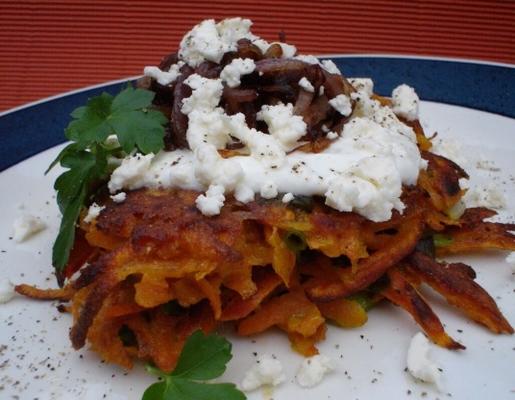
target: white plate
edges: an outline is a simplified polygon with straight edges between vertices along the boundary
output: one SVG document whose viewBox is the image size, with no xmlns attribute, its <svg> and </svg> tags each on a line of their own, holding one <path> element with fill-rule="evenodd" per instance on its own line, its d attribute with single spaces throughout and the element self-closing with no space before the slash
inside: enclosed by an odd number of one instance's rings
<svg viewBox="0 0 515 400">
<path fill-rule="evenodd" d="M 438 392 L 433 386 L 416 382 L 404 369 L 407 349 L 411 338 L 419 329 L 406 312 L 385 303 L 370 311 L 368 323 L 361 328 L 346 330 L 330 327 L 325 341 L 319 345 L 321 353 L 333 358 L 337 367 L 318 387 L 307 390 L 296 385 L 294 375 L 303 357 L 292 352 L 286 337 L 279 332 L 269 332 L 251 339 L 234 337 L 230 332 L 225 332 L 234 345 L 234 356 L 222 380 L 239 383 L 256 358 L 253 353 L 273 353 L 285 366 L 288 381 L 271 392 L 256 391 L 248 395 L 249 399 L 271 398 L 285 400 L 306 399 L 404 399 L 423 397 L 429 399 L 515 399 L 515 340 L 513 336 L 495 335 L 448 307 L 438 295 L 429 295 L 435 310 L 445 324 L 450 335 L 467 346 L 467 350 L 457 352 L 433 347 L 432 358 L 443 366 L 444 374 L 444 391 Z M 103 364 L 96 354 L 84 349 L 77 352 L 72 350 L 68 338 L 71 317 L 58 312 L 54 304 L 17 297 L 0 308 L 0 399 L 129 399 L 139 400 L 144 390 L 154 379 L 146 374 L 140 364 L 128 373 L 115 366 Z M 1 196 L 0 201 L 0 277 L 7 277 L 15 283 L 34 283 L 43 287 L 55 286 L 51 265 L 51 248 L 60 219 L 52 188 L 53 182 L 59 171 L 43 176 L 43 172 L 58 151 L 58 147 L 44 152 L 0 173 Z M 515 120 L 492 114 L 460 107 L 428 102 L 422 102 L 421 117 L 427 133 L 438 132 L 440 137 L 452 138 L 464 144 L 464 157 L 470 159 L 472 183 L 494 181 L 505 193 L 509 205 L 501 214 L 501 219 L 513 220 L 515 213 Z M 476 268 L 479 283 L 493 296 L 510 322 L 515 323 L 515 280 L 502 252 L 456 257 Z M 48 225 L 47 229 L 24 243 L 18 245 L 8 238 L 12 235 L 12 223 L 16 216 L 26 212 L 40 216 Z M 476 168 L 475 161 L 481 157 L 493 161 L 500 171 L 485 171 Z"/>
</svg>

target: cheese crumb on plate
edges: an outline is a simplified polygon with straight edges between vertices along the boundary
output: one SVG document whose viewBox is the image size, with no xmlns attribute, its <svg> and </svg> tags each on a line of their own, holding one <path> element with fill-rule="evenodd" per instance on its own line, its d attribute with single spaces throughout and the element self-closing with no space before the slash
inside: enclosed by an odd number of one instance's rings
<svg viewBox="0 0 515 400">
<path fill-rule="evenodd" d="M 0 304 L 3 304 L 9 302 L 14 296 L 15 295 L 14 286 L 8 279 L 4 278 L 0 278 Z"/>
<path fill-rule="evenodd" d="M 333 361 L 328 357 L 324 355 L 319 354 L 305 359 L 302 362 L 296 376 L 297 383 L 302 387 L 307 388 L 313 387 L 319 384 L 322 380 L 325 374 L 331 372 L 334 368 Z"/>
<path fill-rule="evenodd" d="M 434 383 L 439 389 L 441 386 L 442 370 L 439 365 L 432 361 L 429 356 L 430 348 L 430 342 L 423 333 L 419 332 L 412 339 L 409 346 L 407 357 L 407 367 L 410 374 L 415 378 L 427 383 Z"/>
<path fill-rule="evenodd" d="M 38 217 L 28 214 L 24 214 L 16 219 L 13 224 L 13 230 L 14 232 L 13 237 L 14 241 L 20 243 L 25 241 L 32 236 L 38 233 L 46 228 L 46 224 Z"/>
<path fill-rule="evenodd" d="M 241 389 L 246 392 L 255 390 L 262 386 L 268 385 L 271 386 L 276 386 L 287 380 L 283 368 L 282 363 L 271 355 L 269 354 L 265 354 L 257 358 L 256 365 L 253 365 L 249 371 L 247 371 L 241 384 Z"/>
</svg>

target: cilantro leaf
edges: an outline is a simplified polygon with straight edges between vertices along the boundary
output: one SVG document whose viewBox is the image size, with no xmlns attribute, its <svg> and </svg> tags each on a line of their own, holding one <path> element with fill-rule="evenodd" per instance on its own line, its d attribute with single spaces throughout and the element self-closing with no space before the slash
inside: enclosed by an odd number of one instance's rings
<svg viewBox="0 0 515 400">
<path fill-rule="evenodd" d="M 184 346 L 175 369 L 173 372 L 166 374 L 154 367 L 148 367 L 149 372 L 159 375 L 163 380 L 152 385 L 144 392 L 142 400 L 242 400 L 246 399 L 245 395 L 232 384 L 224 383 L 211 384 L 204 381 L 216 378 L 225 372 L 227 362 L 232 358 L 231 351 L 231 344 L 224 338 L 216 334 L 204 335 L 201 331 L 197 331 L 189 337 Z"/>
<path fill-rule="evenodd" d="M 53 265 L 57 272 L 59 282 L 62 283 L 62 272 L 67 262 L 74 243 L 75 229 L 82 208 L 89 203 L 94 192 L 99 185 L 106 182 L 112 169 L 108 162 L 108 157 L 112 155 L 122 157 L 136 149 L 145 154 L 152 152 L 156 153 L 164 147 L 164 129 L 167 119 L 161 112 L 150 109 L 155 93 L 129 86 L 116 96 L 105 93 L 90 99 L 85 106 L 78 107 L 71 114 L 72 119 L 65 131 L 65 136 L 73 142 L 65 147 L 50 165 L 45 174 L 58 164 L 67 169 L 56 179 L 54 187 L 57 192 L 57 200 L 60 210 L 63 215 L 59 232 L 53 247 Z M 105 142 L 110 135 L 115 135 L 122 148 Z"/>
</svg>

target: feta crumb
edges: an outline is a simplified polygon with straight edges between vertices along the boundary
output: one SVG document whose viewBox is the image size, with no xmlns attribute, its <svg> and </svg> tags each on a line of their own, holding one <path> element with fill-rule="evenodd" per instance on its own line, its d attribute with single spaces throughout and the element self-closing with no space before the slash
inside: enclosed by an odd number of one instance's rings
<svg viewBox="0 0 515 400">
<path fill-rule="evenodd" d="M 86 217 L 84 218 L 84 222 L 86 223 L 90 223 L 94 220 L 100 215 L 101 211 L 105 209 L 105 206 L 100 206 L 96 203 L 93 203 L 89 208 Z"/>
<path fill-rule="evenodd" d="M 127 196 L 125 192 L 120 192 L 115 195 L 111 195 L 110 198 L 116 203 L 121 203 L 125 201 Z"/>
<path fill-rule="evenodd" d="M 341 75 L 341 73 L 337 66 L 336 65 L 332 60 L 322 60 L 321 63 L 322 67 L 329 73 Z"/>
<path fill-rule="evenodd" d="M 333 361 L 328 357 L 324 355 L 319 354 L 312 357 L 307 358 L 303 360 L 299 369 L 296 376 L 297 383 L 304 388 L 313 387 L 319 384 L 322 380 L 325 374 L 334 370 Z"/>
<path fill-rule="evenodd" d="M 429 358 L 430 343 L 424 334 L 418 332 L 411 340 L 407 356 L 407 368 L 411 375 L 415 378 L 428 383 L 433 383 L 440 387 L 442 374 L 441 368 Z"/>
<path fill-rule="evenodd" d="M 285 151 L 289 151 L 296 147 L 298 140 L 306 134 L 307 126 L 302 117 L 303 116 L 293 115 L 293 104 L 290 103 L 286 105 L 281 103 L 276 105 L 263 105 L 257 115 L 257 119 L 260 120 L 265 121 L 269 129 L 270 135 L 279 141 Z"/>
<path fill-rule="evenodd" d="M 15 295 L 14 286 L 8 279 L 4 278 L 0 278 L 0 304 L 3 304 L 9 302 L 14 296 Z"/>
<path fill-rule="evenodd" d="M 138 153 L 133 156 L 126 157 L 118 168 L 115 169 L 111 175 L 108 185 L 110 193 L 115 193 L 123 188 L 134 190 L 142 187 L 146 185 L 145 174 L 148 169 L 149 170 L 154 154 L 150 153 L 151 154 L 143 155 Z"/>
<path fill-rule="evenodd" d="M 181 112 L 187 115 L 194 111 L 211 111 L 215 109 L 219 103 L 223 92 L 223 85 L 221 79 L 211 79 L 205 78 L 197 74 L 191 74 L 183 83 L 192 88 L 192 94 L 190 97 L 183 99 L 182 103 Z"/>
<path fill-rule="evenodd" d="M 254 201 L 255 195 L 254 191 L 248 186 L 246 185 L 238 185 L 235 190 L 234 197 L 239 201 L 243 203 L 248 203 L 252 201 Z"/>
<path fill-rule="evenodd" d="M 419 112 L 419 98 L 414 89 L 406 84 L 402 84 L 394 89 L 392 92 L 392 100 L 393 106 L 392 108 L 395 114 L 404 118 L 410 121 L 417 120 Z"/>
<path fill-rule="evenodd" d="M 319 91 L 318 92 L 319 96 L 320 96 L 324 95 L 325 91 L 325 87 L 323 85 L 319 87 Z"/>
<path fill-rule="evenodd" d="M 237 48 L 237 40 L 244 38 L 254 40 L 258 38 L 249 32 L 252 23 L 249 19 L 237 18 L 225 19 L 217 23 L 212 19 L 202 21 L 184 36 L 180 43 L 179 54 L 180 58 L 187 62 L 191 67 L 196 67 L 206 60 L 219 63 L 226 52 L 235 51 Z"/>
<path fill-rule="evenodd" d="M 197 207 L 201 212 L 203 214 L 207 216 L 212 216 L 220 214 L 220 211 L 224 204 L 225 200 L 224 194 L 225 190 L 223 186 L 219 185 L 210 185 L 208 189 L 204 195 L 199 195 L 195 202 Z"/>
<path fill-rule="evenodd" d="M 262 186 L 260 192 L 261 197 L 265 199 L 270 199 L 275 198 L 278 194 L 278 190 L 277 186 L 274 182 L 270 181 L 266 181 Z"/>
<path fill-rule="evenodd" d="M 229 87 L 233 88 L 239 86 L 241 83 L 241 76 L 251 74 L 255 69 L 255 64 L 253 59 L 247 58 L 243 59 L 241 58 L 237 58 L 232 60 L 230 64 L 226 65 L 219 75 L 222 81 L 226 82 Z"/>
<path fill-rule="evenodd" d="M 504 195 L 497 185 L 491 183 L 486 185 L 478 184 L 473 187 L 467 191 L 463 198 L 464 203 L 468 208 L 473 207 L 484 207 L 496 209 L 502 209 L 506 207 L 506 199 Z"/>
<path fill-rule="evenodd" d="M 328 103 L 341 114 L 346 117 L 350 115 L 352 112 L 352 105 L 349 97 L 343 94 L 341 94 L 328 101 L 330 102 Z"/>
<path fill-rule="evenodd" d="M 297 55 L 293 58 L 300 61 L 313 65 L 318 65 L 330 73 L 335 74 L 341 75 L 340 71 L 336 65 L 332 60 L 324 60 L 320 61 L 316 56 L 310 55 L 300 54 L 302 55 Z"/>
<path fill-rule="evenodd" d="M 270 44 L 279 44 L 282 50 L 282 53 L 281 58 L 293 58 L 297 52 L 297 48 L 293 45 L 281 42 L 274 42 Z"/>
<path fill-rule="evenodd" d="M 314 65 L 321 65 L 320 61 L 316 56 L 310 55 L 300 54 L 293 57 L 297 60 L 302 61 L 309 64 Z"/>
<path fill-rule="evenodd" d="M 180 70 L 185 63 L 183 61 L 179 61 L 178 63 L 171 66 L 168 71 L 163 71 L 155 66 L 146 66 L 144 69 L 144 76 L 150 77 L 154 79 L 161 85 L 165 86 L 176 81 L 179 76 L 181 75 Z"/>
<path fill-rule="evenodd" d="M 288 203 L 294 199 L 294 195 L 290 192 L 285 194 L 284 195 L 282 198 L 282 203 Z"/>
<path fill-rule="evenodd" d="M 366 94 L 368 96 L 372 96 L 373 94 L 374 83 L 373 83 L 372 79 L 368 78 L 350 78 L 348 79 L 351 84 L 358 92 L 362 92 Z"/>
<path fill-rule="evenodd" d="M 328 132 L 326 136 L 328 140 L 333 140 L 339 137 L 339 136 L 336 132 L 332 131 L 331 131 L 329 132 Z"/>
<path fill-rule="evenodd" d="M 309 80 L 305 77 L 302 77 L 299 81 L 298 83 L 300 87 L 301 87 L 306 91 L 312 93 L 314 93 L 315 90 L 313 86 Z"/>
<path fill-rule="evenodd" d="M 13 237 L 14 241 L 19 243 L 23 242 L 32 236 L 46 228 L 46 224 L 38 217 L 28 214 L 24 214 L 16 219 L 13 224 L 13 230 L 14 232 Z"/>
<path fill-rule="evenodd" d="M 269 354 L 265 354 L 257 358 L 257 363 L 251 367 L 250 371 L 247 371 L 241 384 L 242 390 L 247 392 L 255 390 L 264 385 L 276 386 L 285 381 L 286 377 L 281 362 Z"/>
</svg>

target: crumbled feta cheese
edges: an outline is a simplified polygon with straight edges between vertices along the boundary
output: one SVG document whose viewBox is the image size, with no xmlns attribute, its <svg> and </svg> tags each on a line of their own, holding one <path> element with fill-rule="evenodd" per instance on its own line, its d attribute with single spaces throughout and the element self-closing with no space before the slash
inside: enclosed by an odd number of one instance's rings
<svg viewBox="0 0 515 400">
<path fill-rule="evenodd" d="M 304 89 L 306 91 L 312 93 L 314 93 L 315 90 L 312 84 L 306 77 L 302 77 L 299 81 L 298 83 L 300 87 Z"/>
<path fill-rule="evenodd" d="M 265 54 L 268 49 L 270 45 L 270 43 L 265 40 L 261 38 L 259 38 L 252 41 L 252 44 L 258 47 L 263 54 Z"/>
<path fill-rule="evenodd" d="M 395 114 L 404 118 L 409 121 L 413 121 L 418 119 L 419 109 L 419 98 L 414 89 L 408 85 L 402 84 L 394 89 L 392 92 L 392 96 L 393 110 Z"/>
<path fill-rule="evenodd" d="M 372 96 L 373 94 L 374 83 L 373 83 L 372 79 L 368 78 L 350 78 L 348 79 L 351 84 L 356 90 L 356 91 L 365 93 L 368 96 Z"/>
<path fill-rule="evenodd" d="M 127 196 L 125 192 L 120 192 L 115 195 L 111 195 L 110 197 L 113 201 L 113 202 L 117 203 L 121 203 L 125 201 Z"/>
<path fill-rule="evenodd" d="M 278 193 L 278 189 L 276 184 L 272 181 L 266 181 L 261 188 L 260 194 L 263 198 L 267 199 L 271 199 L 277 197 Z"/>
<path fill-rule="evenodd" d="M 336 110 L 341 114 L 346 117 L 350 115 L 352 112 L 352 105 L 350 100 L 349 97 L 344 94 L 341 94 L 328 101 L 330 102 L 328 103 Z"/>
<path fill-rule="evenodd" d="M 216 24 L 217 31 L 219 36 L 224 43 L 227 48 L 227 51 L 235 51 L 238 40 L 244 38 L 252 40 L 258 38 L 249 31 L 252 25 L 252 20 L 239 17 L 235 17 L 233 18 L 228 18 L 221 21 Z"/>
<path fill-rule="evenodd" d="M 217 25 L 213 19 L 205 20 L 200 23 L 184 36 L 180 44 L 179 57 L 192 67 L 196 67 L 206 60 L 219 63 L 226 52 L 237 50 L 237 40 L 244 38 L 252 40 L 257 38 L 250 33 L 251 21 L 247 19 L 235 18 L 221 20 Z"/>
<path fill-rule="evenodd" d="M 320 96 L 324 95 L 325 91 L 325 87 L 323 85 L 319 87 L 318 95 Z"/>
<path fill-rule="evenodd" d="M 312 55 L 306 55 L 300 54 L 293 57 L 297 60 L 302 61 L 309 64 L 314 65 L 321 65 L 320 60 L 316 57 Z"/>
<path fill-rule="evenodd" d="M 464 195 L 463 200 L 467 207 L 484 207 L 496 209 L 502 209 L 506 207 L 506 199 L 504 195 L 497 185 L 491 183 L 486 185 L 478 184 L 472 188 L 467 190 L 466 194 Z"/>
<path fill-rule="evenodd" d="M 326 136 L 328 140 L 333 140 L 337 138 L 338 138 L 339 135 L 335 132 L 333 131 L 329 131 L 331 132 L 328 132 Z"/>
<path fill-rule="evenodd" d="M 223 85 L 221 79 L 211 79 L 205 78 L 197 74 L 191 74 L 183 83 L 192 88 L 192 95 L 184 100 L 181 108 L 181 112 L 187 115 L 194 111 L 200 112 L 201 111 L 212 111 L 218 106 L 223 92 Z"/>
<path fill-rule="evenodd" d="M 13 284 L 7 279 L 5 278 L 0 278 L 0 304 L 3 304 L 8 302 L 14 297 L 15 293 Z"/>
<path fill-rule="evenodd" d="M 257 363 L 251 367 L 250 371 L 247 371 L 241 384 L 241 389 L 247 392 L 255 390 L 264 385 L 276 386 L 285 381 L 286 377 L 281 362 L 269 354 L 265 354 L 257 358 Z"/>
<path fill-rule="evenodd" d="M 283 163 L 286 155 L 282 144 L 273 135 L 265 134 L 255 129 L 250 129 L 245 122 L 245 116 L 241 113 L 239 113 L 228 117 L 228 124 L 230 127 L 230 134 L 242 142 L 250 150 L 250 154 L 253 159 L 257 160 L 267 167 L 272 168 L 280 167 Z"/>
<path fill-rule="evenodd" d="M 428 383 L 435 383 L 439 387 L 440 385 L 442 374 L 441 368 L 429 358 L 430 344 L 427 338 L 420 331 L 412 338 L 407 355 L 407 366 L 408 370 L 413 377 Z"/>
<path fill-rule="evenodd" d="M 154 158 L 154 154 L 150 153 L 151 154 L 143 155 L 138 153 L 133 156 L 129 156 L 124 159 L 119 167 L 115 169 L 111 175 L 108 185 L 110 193 L 115 193 L 123 188 L 132 190 L 140 188 L 145 186 L 145 174 L 150 167 L 152 159 Z"/>
<path fill-rule="evenodd" d="M 16 219 L 13 224 L 13 240 L 19 243 L 23 242 L 35 234 L 45 229 L 46 225 L 40 218 L 29 214 L 24 214 Z"/>
<path fill-rule="evenodd" d="M 337 66 L 336 65 L 332 60 L 322 60 L 321 63 L 322 67 L 329 73 L 341 75 L 341 73 Z"/>
<path fill-rule="evenodd" d="M 223 186 L 219 185 L 211 185 L 204 195 L 197 196 L 196 203 L 197 207 L 201 212 L 203 214 L 207 216 L 212 216 L 220 214 L 220 211 L 224 204 L 225 200 L 224 192 L 225 190 Z"/>
<path fill-rule="evenodd" d="M 286 203 L 285 204 L 290 202 L 294 199 L 294 195 L 290 192 L 284 194 L 282 198 L 282 203 Z"/>
<path fill-rule="evenodd" d="M 244 59 L 240 58 L 237 58 L 232 60 L 230 64 L 226 65 L 219 75 L 222 81 L 226 82 L 228 86 L 232 88 L 241 85 L 241 76 L 251 74 L 255 69 L 255 65 L 254 60 L 248 58 Z"/>
<path fill-rule="evenodd" d="M 263 105 L 260 112 L 257 113 L 257 119 L 260 120 L 265 121 L 269 129 L 270 134 L 279 142 L 286 151 L 291 150 L 297 146 L 300 138 L 306 134 L 307 126 L 302 117 L 302 116 L 293 115 L 293 105 L 290 103 L 286 105 L 281 103 L 273 106 L 269 105 Z"/>
<path fill-rule="evenodd" d="M 241 182 L 243 175 L 243 171 L 241 167 L 236 161 L 231 158 L 227 159 L 222 158 L 214 146 L 206 144 L 196 149 L 194 154 L 196 159 L 195 168 L 195 175 L 196 179 L 206 186 L 211 185 L 216 185 L 225 188 L 225 191 L 233 191 L 237 185 Z"/>
<path fill-rule="evenodd" d="M 312 357 L 307 358 L 303 360 L 299 369 L 296 376 L 297 383 L 304 388 L 313 387 L 319 384 L 322 380 L 325 374 L 333 370 L 334 366 L 332 360 L 328 357 L 324 355 L 319 354 Z"/>
<path fill-rule="evenodd" d="M 194 110 L 190 112 L 188 118 L 189 120 L 187 132 L 187 138 L 189 146 L 193 150 L 204 144 L 212 144 L 218 149 L 224 149 L 232 140 L 230 135 L 231 129 L 228 125 L 228 121 L 227 117 L 221 108 L 217 108 L 212 111 L 198 110 Z"/>
<path fill-rule="evenodd" d="M 84 219 L 85 224 L 86 223 L 90 223 L 94 220 L 100 215 L 101 211 L 105 209 L 105 206 L 100 206 L 96 203 L 94 203 L 89 207 L 88 212 Z"/>
<path fill-rule="evenodd" d="M 282 52 L 282 58 L 293 58 L 297 52 L 297 48 L 293 45 L 288 44 L 286 43 L 281 42 L 277 43 L 281 46 Z"/>
<path fill-rule="evenodd" d="M 165 86 L 176 81 L 176 79 L 181 75 L 180 70 L 185 63 L 183 61 L 179 61 L 178 63 L 171 66 L 168 71 L 161 71 L 158 67 L 154 66 L 146 66 L 144 69 L 144 75 L 152 78 L 156 80 L 160 84 Z"/>
<path fill-rule="evenodd" d="M 192 67 L 196 67 L 205 60 L 207 60 L 219 63 L 226 51 L 226 46 L 220 37 L 214 20 L 212 19 L 202 21 L 189 32 L 185 35 L 180 44 L 179 57 Z"/>
<path fill-rule="evenodd" d="M 416 143 L 416 137 L 412 128 L 401 122 L 390 107 L 382 106 L 378 101 L 371 98 L 364 92 L 351 93 L 351 99 L 355 100 L 356 102 L 353 115 L 357 117 L 364 117 L 379 124 L 383 127 L 407 137 L 412 141 Z"/>
<path fill-rule="evenodd" d="M 234 197 L 239 201 L 243 203 L 248 203 L 255 200 L 255 194 L 253 190 L 249 186 L 245 185 L 238 185 L 235 190 Z"/>
</svg>

